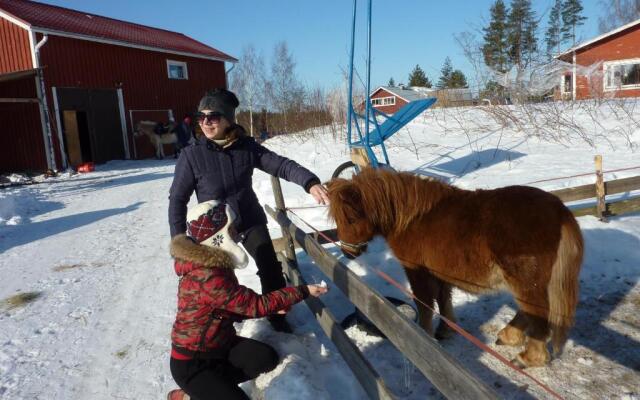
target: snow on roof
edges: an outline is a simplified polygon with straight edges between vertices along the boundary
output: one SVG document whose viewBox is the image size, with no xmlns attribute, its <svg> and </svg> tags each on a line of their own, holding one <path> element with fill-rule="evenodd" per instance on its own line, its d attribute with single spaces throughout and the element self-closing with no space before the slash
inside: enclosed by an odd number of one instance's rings
<svg viewBox="0 0 640 400">
<path fill-rule="evenodd" d="M 420 88 L 421 90 L 410 89 L 401 87 L 381 86 L 372 92 L 372 95 L 380 90 L 384 90 L 408 102 L 434 96 L 428 96 L 429 92 L 434 92 L 436 91 L 428 88 Z"/>
<path fill-rule="evenodd" d="M 136 47 L 151 50 L 166 52 L 180 53 L 185 55 L 231 62 L 238 62 L 235 58 L 216 49 L 195 40 L 183 34 L 92 14 L 42 3 L 22 0 L 0 0 L 0 17 L 4 13 L 17 21 L 19 25 L 37 32 L 52 34 L 70 34 L 81 39 L 99 41 L 130 47 Z"/>
</svg>

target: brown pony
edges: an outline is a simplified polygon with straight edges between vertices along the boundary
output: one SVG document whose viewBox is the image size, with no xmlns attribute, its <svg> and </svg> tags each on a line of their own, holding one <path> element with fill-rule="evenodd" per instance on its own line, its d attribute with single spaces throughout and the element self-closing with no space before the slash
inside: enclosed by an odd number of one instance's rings
<svg viewBox="0 0 640 400">
<path fill-rule="evenodd" d="M 437 302 L 441 315 L 455 321 L 451 300 L 451 285 L 472 293 L 480 293 L 504 289 L 511 292 L 520 308 L 515 316 L 498 334 L 497 344 L 526 347 L 515 360 L 523 366 L 543 366 L 551 359 L 545 342 L 551 336 L 554 354 L 559 354 L 573 323 L 578 297 L 578 278 L 583 255 L 583 241 L 579 226 L 572 214 L 557 197 L 539 189 L 521 186 L 512 186 L 491 190 L 463 190 L 437 181 L 421 178 L 412 174 L 366 168 L 351 180 L 335 179 L 329 183 L 330 217 L 335 220 L 343 252 L 358 256 L 374 235 L 382 235 L 404 268 L 413 291 L 418 299 L 430 306 Z M 429 334 L 433 334 L 431 323 L 432 312 L 422 304 L 418 304 L 420 323 Z M 435 334 L 438 339 L 448 337 L 452 332 L 442 320 Z"/>
</svg>

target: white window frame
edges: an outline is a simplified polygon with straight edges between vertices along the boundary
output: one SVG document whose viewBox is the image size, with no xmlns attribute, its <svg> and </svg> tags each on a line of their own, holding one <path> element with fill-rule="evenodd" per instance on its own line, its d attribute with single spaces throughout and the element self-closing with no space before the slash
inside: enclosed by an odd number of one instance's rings
<svg viewBox="0 0 640 400">
<path fill-rule="evenodd" d="M 182 80 L 188 80 L 188 74 L 187 63 L 185 62 L 166 59 L 167 65 L 167 74 L 169 79 Z M 175 66 L 182 67 L 184 72 L 184 76 L 185 77 L 181 78 L 172 77 L 170 71 L 172 66 Z"/>
<path fill-rule="evenodd" d="M 611 71 L 611 67 L 625 65 L 640 64 L 640 58 L 629 59 L 603 62 L 603 85 L 604 91 L 610 91 L 627 90 L 640 89 L 640 84 L 624 85 L 616 85 L 608 86 L 607 83 Z"/>
<path fill-rule="evenodd" d="M 395 96 L 386 96 L 388 97 L 383 97 L 375 98 L 371 99 L 372 105 L 373 107 L 377 107 L 392 106 L 396 104 L 395 100 Z"/>
<path fill-rule="evenodd" d="M 562 94 L 571 94 L 573 89 L 572 85 L 573 85 L 572 73 L 566 74 L 566 73 L 562 75 L 561 80 L 561 86 L 560 84 Z M 569 80 L 569 88 L 568 92 L 566 89 L 567 85 L 567 80 Z"/>
</svg>

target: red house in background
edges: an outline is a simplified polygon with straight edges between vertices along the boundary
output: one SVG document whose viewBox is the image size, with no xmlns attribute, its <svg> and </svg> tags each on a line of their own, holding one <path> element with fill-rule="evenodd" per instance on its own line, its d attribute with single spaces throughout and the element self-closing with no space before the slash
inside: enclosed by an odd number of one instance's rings
<svg viewBox="0 0 640 400">
<path fill-rule="evenodd" d="M 401 107 L 410 102 L 415 100 L 422 99 L 429 96 L 427 91 L 422 92 L 418 90 L 411 89 L 407 89 L 401 86 L 399 87 L 381 86 L 372 92 L 370 98 L 374 108 L 386 114 L 392 114 L 398 111 Z"/>
<path fill-rule="evenodd" d="M 235 58 L 182 34 L 45 4 L 23 0 L 0 0 L 0 159 L 0 172 L 12 171 L 58 169 L 82 162 L 91 161 L 100 163 L 115 159 L 144 158 L 154 154 L 146 136 L 134 140 L 132 128 L 137 120 L 148 119 L 167 122 L 172 117 L 178 119 L 184 114 L 193 111 L 199 99 L 206 90 L 227 85 L 225 62 L 236 63 Z"/>
<path fill-rule="evenodd" d="M 560 92 L 563 98 L 576 99 L 585 99 L 595 97 L 640 97 L 640 19 L 578 45 L 560 54 L 556 58 L 574 65 L 573 72 L 565 73 L 561 78 Z M 603 62 L 598 75 L 592 75 L 591 79 L 577 73 L 576 65 L 589 66 L 599 62 Z"/>
</svg>

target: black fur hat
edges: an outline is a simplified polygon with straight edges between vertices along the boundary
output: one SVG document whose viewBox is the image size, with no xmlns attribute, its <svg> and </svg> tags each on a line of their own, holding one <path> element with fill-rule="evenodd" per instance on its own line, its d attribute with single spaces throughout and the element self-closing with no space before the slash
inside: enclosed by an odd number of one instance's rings
<svg viewBox="0 0 640 400">
<path fill-rule="evenodd" d="M 235 121 L 235 110 L 239 105 L 239 101 L 234 93 L 225 89 L 214 89 L 214 90 L 207 92 L 204 97 L 200 101 L 198 107 L 198 111 L 205 110 L 209 110 L 213 112 L 217 112 L 223 114 L 228 121 L 232 123 Z"/>
</svg>

